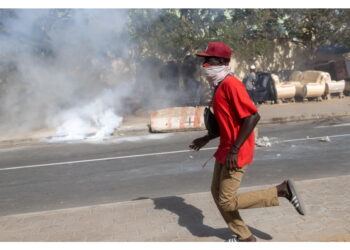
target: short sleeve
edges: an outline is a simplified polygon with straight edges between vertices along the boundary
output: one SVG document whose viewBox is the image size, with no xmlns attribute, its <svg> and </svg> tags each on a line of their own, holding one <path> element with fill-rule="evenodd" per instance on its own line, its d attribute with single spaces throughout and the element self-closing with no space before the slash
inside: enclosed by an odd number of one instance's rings
<svg viewBox="0 0 350 250">
<path fill-rule="evenodd" d="M 244 118 L 250 116 L 254 114 L 258 111 L 253 102 L 250 98 L 244 85 L 238 80 L 234 80 L 236 81 L 231 81 L 225 86 L 227 86 L 225 92 L 227 95 L 228 100 L 232 109 L 235 110 L 239 118 L 243 119 Z"/>
</svg>

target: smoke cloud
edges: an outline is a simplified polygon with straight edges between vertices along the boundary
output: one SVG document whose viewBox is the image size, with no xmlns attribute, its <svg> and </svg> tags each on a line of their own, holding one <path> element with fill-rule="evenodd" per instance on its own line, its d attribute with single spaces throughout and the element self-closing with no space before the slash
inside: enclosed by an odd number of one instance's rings
<svg viewBox="0 0 350 250">
<path fill-rule="evenodd" d="M 196 71 L 194 66 L 200 63 L 189 60 L 186 67 L 175 62 L 157 58 L 157 54 L 145 56 L 141 53 L 140 43 L 132 40 L 128 32 L 130 17 L 127 9 L 20 9 L 12 10 L 0 9 L 0 138 L 10 138 L 22 134 L 27 135 L 33 131 L 47 129 L 56 131 L 50 142 L 91 138 L 100 139 L 110 135 L 121 124 L 124 115 L 132 113 L 138 110 L 142 112 L 174 106 L 194 106 L 199 104 L 199 95 L 203 92 L 198 92 L 201 83 L 193 78 Z M 188 77 L 183 79 L 183 88 L 179 88 L 181 70 Z M 156 14 L 150 18 L 156 18 Z"/>
<path fill-rule="evenodd" d="M 57 132 L 57 137 L 51 140 L 56 141 L 71 139 L 80 139 L 88 137 L 101 138 L 111 134 L 115 128 L 119 126 L 122 121 L 121 113 L 126 110 L 121 100 L 132 92 L 134 81 L 130 74 L 131 70 L 125 62 L 130 56 L 130 41 L 125 30 L 127 19 L 126 10 L 44 10 L 23 9 L 25 10 L 0 10 L 0 80 L 0 135 L 9 135 L 41 128 L 54 128 Z"/>
</svg>

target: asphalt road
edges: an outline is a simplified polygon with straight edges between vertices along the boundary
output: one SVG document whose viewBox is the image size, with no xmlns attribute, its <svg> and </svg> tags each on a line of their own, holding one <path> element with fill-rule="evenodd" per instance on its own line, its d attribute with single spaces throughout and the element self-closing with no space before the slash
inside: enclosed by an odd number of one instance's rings
<svg viewBox="0 0 350 250">
<path fill-rule="evenodd" d="M 200 167 L 215 151 L 219 140 L 214 140 L 199 152 L 188 152 L 188 144 L 194 139 L 204 134 L 204 132 L 184 132 L 182 133 L 137 135 L 114 138 L 102 143 L 90 142 L 50 144 L 46 143 L 13 147 L 1 147 L 0 152 L 0 215 L 6 215 L 115 202 L 209 191 L 214 160 L 210 160 L 206 168 Z M 271 147 L 257 147 L 254 162 L 249 168 L 241 186 L 249 186 L 278 183 L 287 178 L 292 178 L 296 180 L 311 179 L 350 174 L 350 119 L 338 119 L 309 122 L 259 126 L 259 137 L 266 136 L 271 143 Z M 330 141 L 320 141 L 324 136 L 329 136 Z"/>
</svg>

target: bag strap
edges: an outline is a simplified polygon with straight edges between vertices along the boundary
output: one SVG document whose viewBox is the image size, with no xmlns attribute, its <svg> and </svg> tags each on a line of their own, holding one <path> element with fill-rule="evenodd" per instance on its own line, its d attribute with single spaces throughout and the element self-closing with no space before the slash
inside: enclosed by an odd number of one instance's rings
<svg viewBox="0 0 350 250">
<path fill-rule="evenodd" d="M 215 94 L 219 86 L 219 85 L 215 87 L 212 95 L 211 101 L 208 106 L 208 109 L 211 110 L 212 105 Z"/>
</svg>

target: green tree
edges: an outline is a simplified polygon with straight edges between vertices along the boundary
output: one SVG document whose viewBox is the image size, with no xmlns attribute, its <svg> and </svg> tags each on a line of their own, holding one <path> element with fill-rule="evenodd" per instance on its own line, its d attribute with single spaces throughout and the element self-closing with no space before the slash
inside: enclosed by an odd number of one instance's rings
<svg viewBox="0 0 350 250">
<path fill-rule="evenodd" d="M 315 51 L 322 45 L 327 45 L 342 44 L 346 46 L 350 46 L 350 33 L 349 29 L 350 19 L 350 9 L 304 9 L 296 10 L 288 10 L 289 14 L 284 24 L 287 31 L 289 40 L 300 45 L 307 49 L 310 59 L 312 58 Z"/>
<path fill-rule="evenodd" d="M 151 56 L 156 57 L 164 61 L 169 60 L 173 60 L 177 63 L 179 72 L 181 72 L 181 66 L 186 56 L 195 53 L 200 49 L 204 49 L 209 41 L 221 39 L 224 34 L 222 27 L 226 23 L 227 19 L 223 10 L 205 9 L 162 9 L 160 10 L 131 10 L 129 14 L 129 29 L 132 39 L 136 41 L 135 46 L 137 53 L 139 57 L 146 56 Z"/>
</svg>

